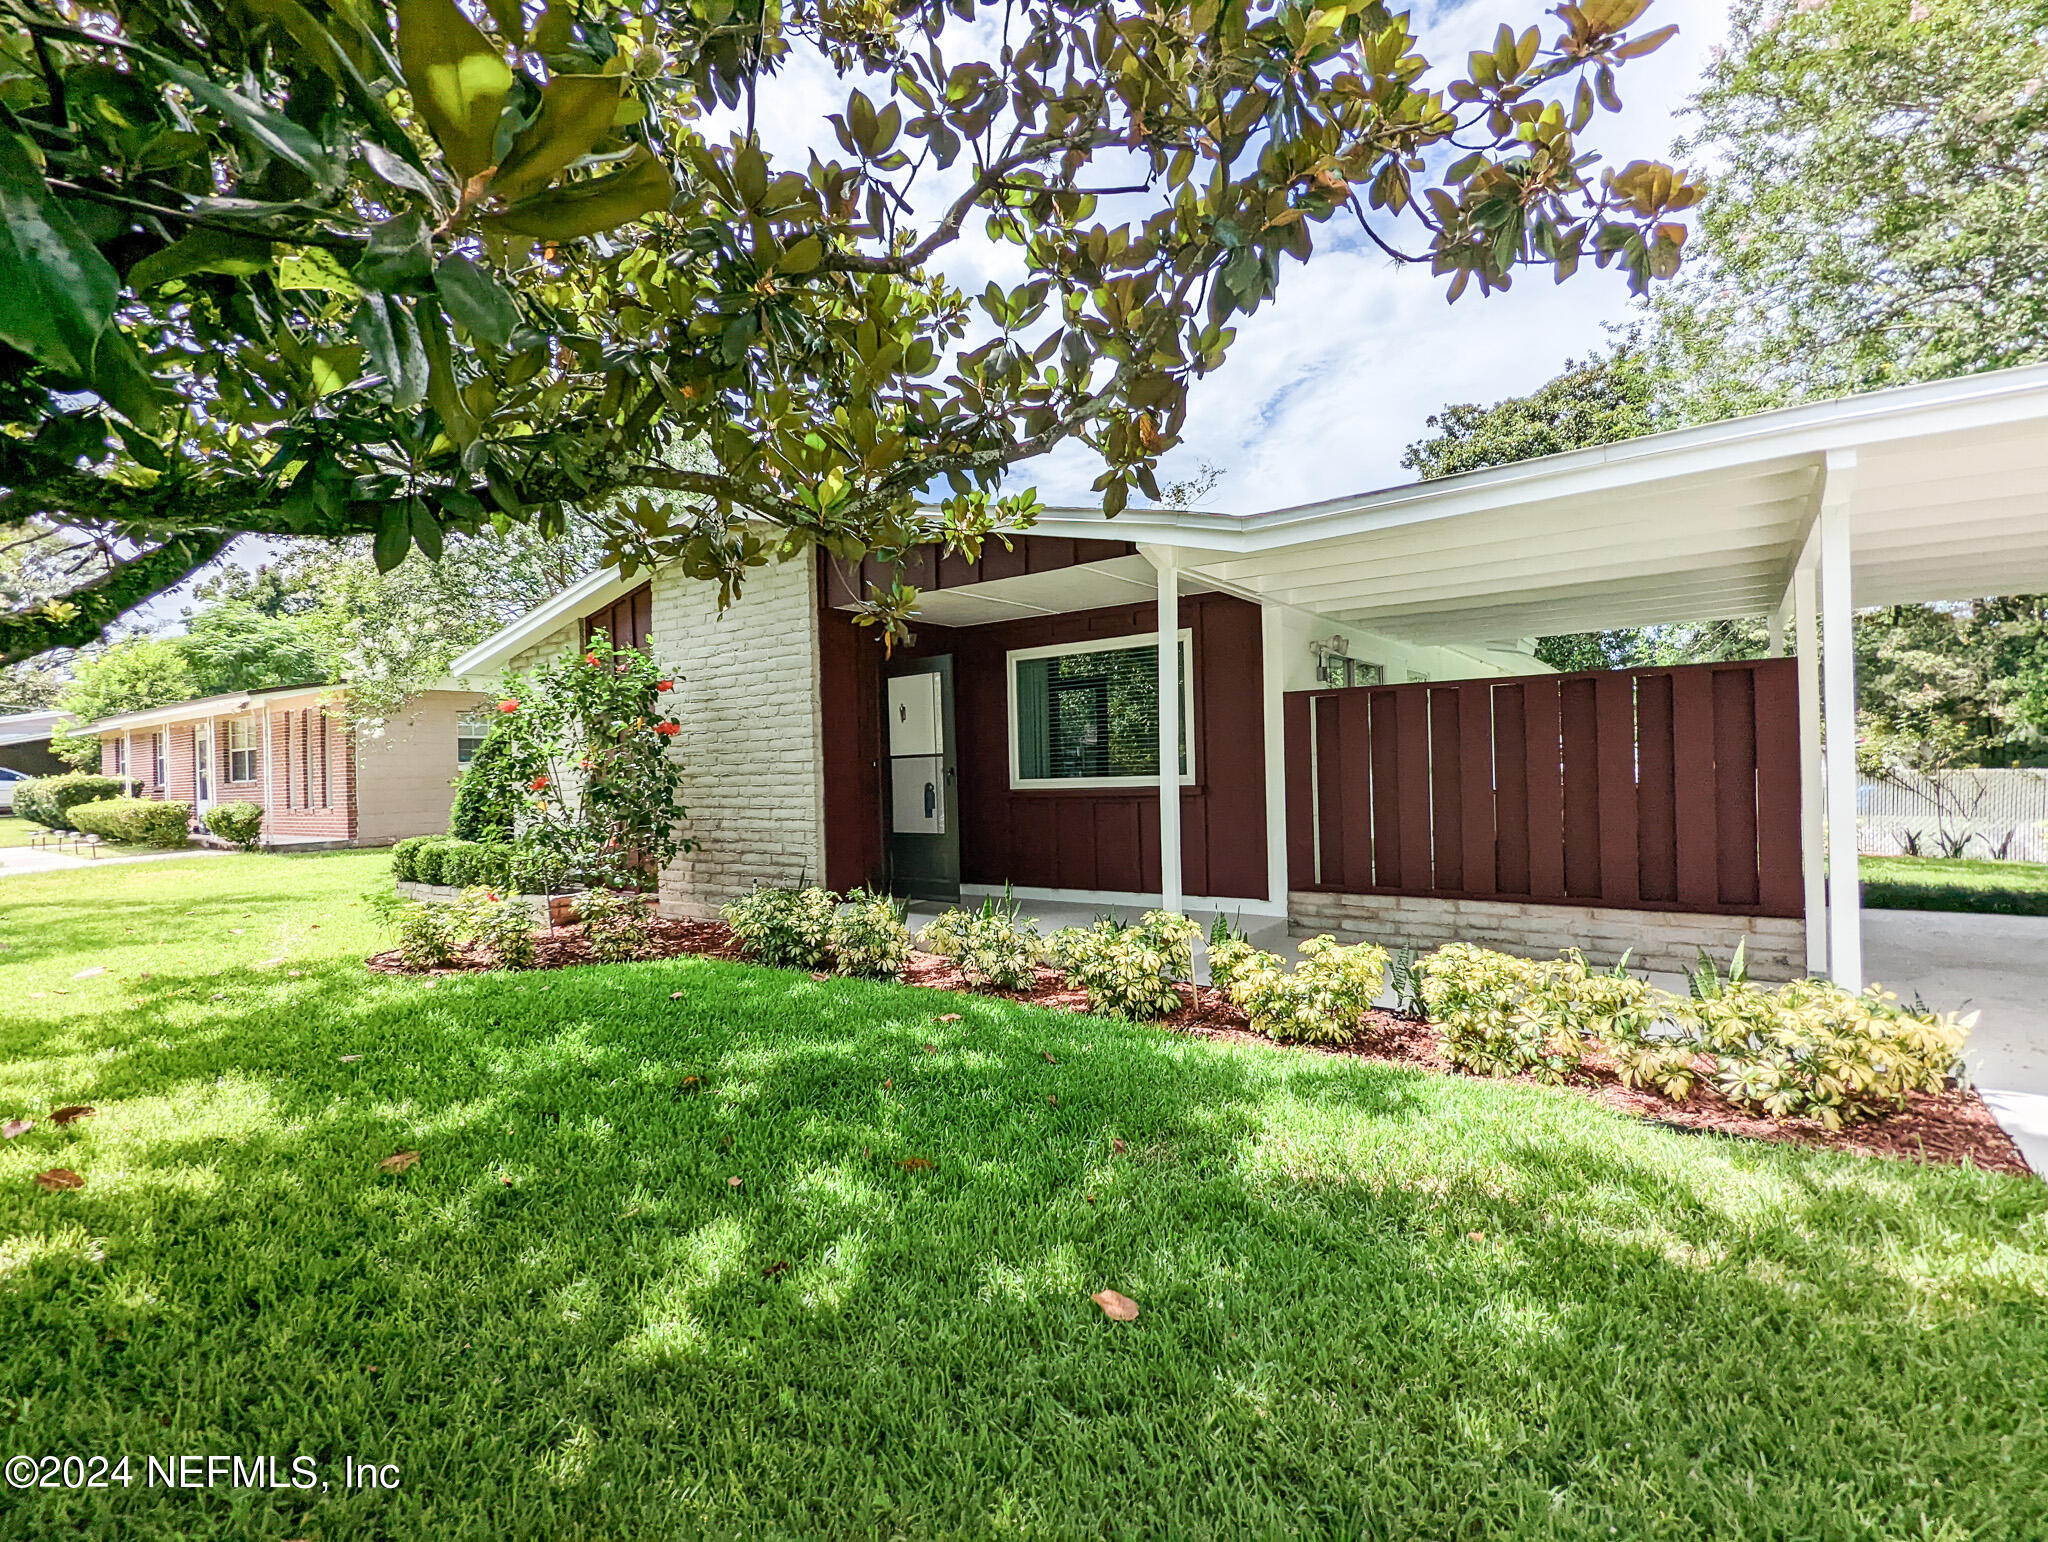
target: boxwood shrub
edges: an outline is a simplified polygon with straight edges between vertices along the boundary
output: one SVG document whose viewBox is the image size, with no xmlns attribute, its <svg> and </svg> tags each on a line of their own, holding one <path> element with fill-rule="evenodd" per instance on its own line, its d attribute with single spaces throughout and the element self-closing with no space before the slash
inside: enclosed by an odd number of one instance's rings
<svg viewBox="0 0 2048 1542">
<path fill-rule="evenodd" d="M 99 800 L 74 806 L 70 814 L 78 829 L 114 842 L 176 848 L 187 844 L 191 807 L 186 803 L 123 797 Z"/>
<path fill-rule="evenodd" d="M 216 836 L 240 846 L 245 850 L 253 850 L 260 842 L 264 811 L 261 805 L 248 802 L 228 802 L 208 810 L 203 819 L 207 829 Z"/>
<path fill-rule="evenodd" d="M 448 836 L 411 837 L 393 846 L 393 874 L 397 880 L 466 888 L 479 887 L 505 891 L 514 889 L 516 847 L 508 842 L 463 840 Z"/>
<path fill-rule="evenodd" d="M 71 810 L 82 804 L 125 796 L 130 792 L 133 784 L 123 779 L 90 773 L 76 772 L 56 776 L 30 779 L 16 784 L 14 808 L 17 814 L 49 830 L 76 830 L 82 828 L 71 819 Z"/>
</svg>

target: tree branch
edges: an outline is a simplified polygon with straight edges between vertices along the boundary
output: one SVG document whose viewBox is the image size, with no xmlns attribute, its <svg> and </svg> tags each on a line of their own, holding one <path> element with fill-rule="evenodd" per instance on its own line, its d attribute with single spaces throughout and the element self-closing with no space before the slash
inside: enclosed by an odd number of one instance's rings
<svg viewBox="0 0 2048 1542">
<path fill-rule="evenodd" d="M 98 639 L 109 624 L 122 614 L 189 576 L 217 556 L 233 537 L 211 532 L 175 536 L 157 548 L 120 563 L 96 580 L 55 598 L 0 616 L 0 665 L 20 662 L 58 647 L 81 647 Z"/>
</svg>

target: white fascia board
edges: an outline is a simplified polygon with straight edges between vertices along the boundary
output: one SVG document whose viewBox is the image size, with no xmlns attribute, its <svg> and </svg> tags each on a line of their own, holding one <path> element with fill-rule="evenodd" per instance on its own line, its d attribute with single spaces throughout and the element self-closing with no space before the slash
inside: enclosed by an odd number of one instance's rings
<svg viewBox="0 0 2048 1542">
<path fill-rule="evenodd" d="M 1249 516 L 1160 509 L 1127 510 L 1114 519 L 1081 507 L 1048 509 L 1033 528 L 1040 533 L 1087 538 L 1121 538 L 1214 551 L 1256 552 L 1354 533 L 1620 489 L 1651 482 L 1709 475 L 1771 462 L 1813 462 L 1834 451 L 1893 444 L 1929 435 L 2048 419 L 2048 365 L 2034 365 L 1807 404 L 1337 499 Z"/>
<path fill-rule="evenodd" d="M 630 582 L 620 577 L 616 566 L 596 571 L 457 657 L 450 665 L 450 676 L 458 680 L 464 677 L 497 672 L 523 649 L 541 640 L 568 621 L 617 597 L 613 590 L 621 593 L 640 582 L 640 575 Z"/>
<path fill-rule="evenodd" d="M 290 688 L 229 693 L 120 714 L 116 714 L 72 730 L 80 737 L 155 727 L 187 720 L 239 714 L 263 705 L 285 704 L 302 699 L 313 700 L 341 688 L 337 686 L 308 686 Z"/>
</svg>

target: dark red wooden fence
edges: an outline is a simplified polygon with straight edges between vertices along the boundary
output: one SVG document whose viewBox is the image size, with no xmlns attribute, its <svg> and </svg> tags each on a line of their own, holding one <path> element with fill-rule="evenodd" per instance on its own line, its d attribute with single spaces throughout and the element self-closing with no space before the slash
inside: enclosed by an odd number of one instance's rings
<svg viewBox="0 0 2048 1542">
<path fill-rule="evenodd" d="M 1297 889 L 1586 904 L 1624 908 L 1796 916 L 1803 912 L 1795 660 L 1781 658 L 1722 664 L 1287 693 L 1284 707 L 1290 885 Z"/>
</svg>

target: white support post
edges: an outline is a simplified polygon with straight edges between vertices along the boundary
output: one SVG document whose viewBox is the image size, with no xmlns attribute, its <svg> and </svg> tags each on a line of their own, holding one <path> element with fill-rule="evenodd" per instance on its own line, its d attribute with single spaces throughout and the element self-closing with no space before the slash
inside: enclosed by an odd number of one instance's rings
<svg viewBox="0 0 2048 1542">
<path fill-rule="evenodd" d="M 1767 622 L 1767 655 L 1774 658 L 1784 655 L 1788 615 L 1793 602 L 1789 591 L 1780 604 L 1769 616 Z"/>
<path fill-rule="evenodd" d="M 1268 901 L 1286 913 L 1288 904 L 1287 801 L 1285 768 L 1284 715 L 1285 656 L 1284 613 L 1280 606 L 1268 603 L 1261 605 L 1261 632 L 1263 675 L 1263 714 Z"/>
<path fill-rule="evenodd" d="M 1796 660 L 1801 806 L 1801 845 L 1806 931 L 1806 970 L 1811 975 L 1827 973 L 1827 902 L 1825 833 L 1825 791 L 1822 755 L 1820 680 L 1815 552 L 1814 542 L 1795 570 L 1791 584 Z"/>
<path fill-rule="evenodd" d="M 1184 908 L 1182 860 L 1179 746 L 1181 694 L 1178 666 L 1178 551 L 1173 548 L 1151 548 L 1146 553 L 1155 566 L 1157 578 L 1159 813 L 1162 910 L 1179 914 Z"/>
<path fill-rule="evenodd" d="M 1863 986 L 1857 822 L 1856 720 L 1851 538 L 1849 500 L 1857 463 L 1853 452 L 1830 452 L 1818 520 L 1823 698 L 1826 731 L 1829 975 L 1839 986 L 1858 991 Z"/>
</svg>

